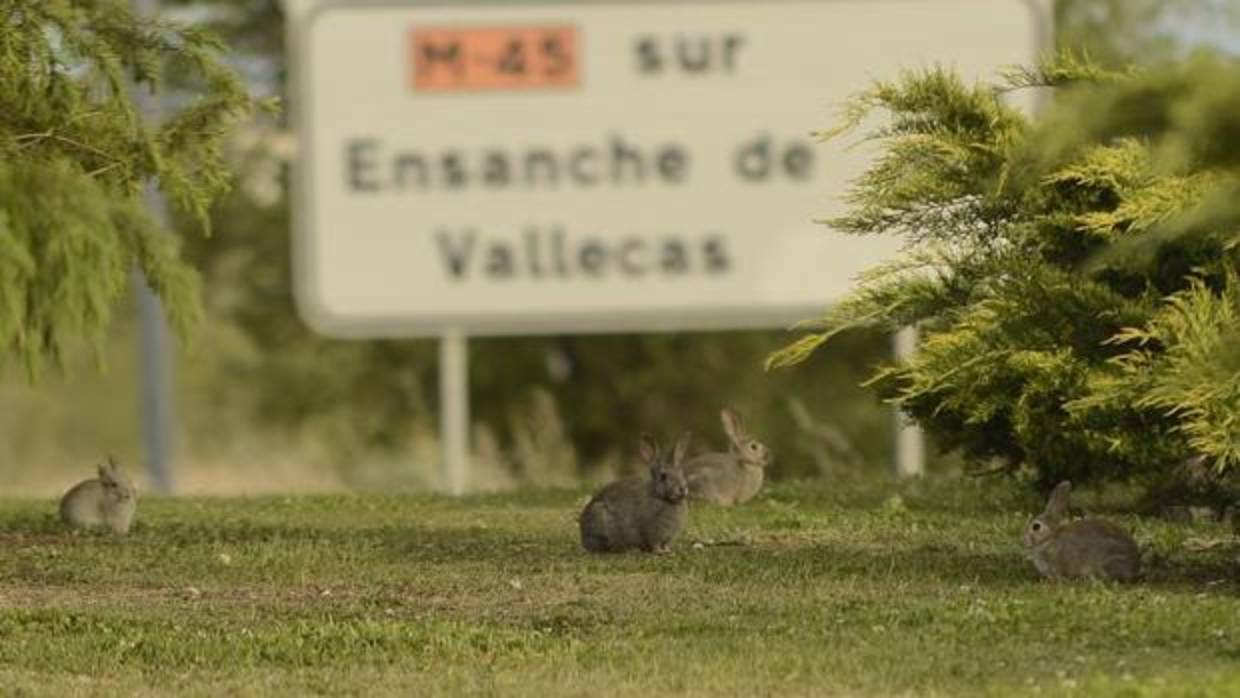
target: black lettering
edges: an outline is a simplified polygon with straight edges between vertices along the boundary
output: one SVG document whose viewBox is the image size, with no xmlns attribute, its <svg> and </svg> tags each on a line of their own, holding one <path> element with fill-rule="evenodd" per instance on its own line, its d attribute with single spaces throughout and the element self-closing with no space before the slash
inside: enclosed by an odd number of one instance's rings
<svg viewBox="0 0 1240 698">
<path fill-rule="evenodd" d="M 568 170 L 573 180 L 584 186 L 592 186 L 598 183 L 598 175 L 597 168 L 592 166 L 597 160 L 598 152 L 590 146 L 580 146 L 573 150 L 569 158 Z"/>
<path fill-rule="evenodd" d="M 418 56 L 419 60 L 417 66 L 419 71 L 430 71 L 434 69 L 436 63 L 445 63 L 452 69 L 454 75 L 459 78 L 463 76 L 465 65 L 461 60 L 460 45 L 456 40 L 441 45 L 426 43 L 421 46 L 422 50 Z"/>
<path fill-rule="evenodd" d="M 735 157 L 735 170 L 740 177 L 749 181 L 762 181 L 768 178 L 771 168 L 770 137 L 762 134 L 751 142 L 738 147 Z"/>
<path fill-rule="evenodd" d="M 505 73 L 512 75 L 524 75 L 526 71 L 526 63 L 524 47 L 523 43 L 518 39 L 511 39 L 506 46 L 497 66 L 498 72 Z"/>
<path fill-rule="evenodd" d="M 664 180 L 670 183 L 679 183 L 684 181 L 687 173 L 687 155 L 683 148 L 673 145 L 664 148 L 657 157 L 657 169 Z"/>
<path fill-rule="evenodd" d="M 558 184 L 559 178 L 558 162 L 555 155 L 548 149 L 533 149 L 527 152 L 524 162 L 524 183 L 527 187 L 544 186 L 554 187 Z M 541 169 L 542 175 L 538 175 Z"/>
<path fill-rule="evenodd" d="M 537 145 L 506 149 L 494 145 L 472 148 L 449 146 L 436 149 L 415 148 L 387 150 L 380 139 L 356 138 L 345 142 L 343 173 L 347 190 L 354 192 L 402 191 L 426 193 L 445 190 L 553 190 L 563 187 L 587 189 L 605 186 L 616 188 L 682 184 L 691 178 L 691 153 L 685 145 L 673 142 L 647 147 L 618 133 L 611 133 L 598 143 L 572 143 L 556 147 Z M 813 178 L 812 154 L 806 145 L 798 145 L 795 151 L 775 149 L 768 135 L 741 142 L 732 155 L 738 178 L 760 180 L 778 176 L 780 167 L 788 169 L 789 176 L 804 179 Z"/>
<path fill-rule="evenodd" d="M 607 251 L 603 244 L 596 240 L 591 240 L 586 242 L 578 250 L 578 260 L 582 271 L 589 275 L 597 277 L 602 275 L 607 261 Z"/>
<path fill-rule="evenodd" d="M 688 73 L 701 73 L 706 71 L 710 68 L 711 42 L 708 37 L 703 37 L 693 40 L 687 37 L 681 36 L 676 39 L 677 53 L 680 65 Z"/>
<path fill-rule="evenodd" d="M 430 186 L 430 173 L 425 159 L 419 153 L 402 153 L 395 158 L 394 169 L 394 179 L 398 188 L 403 190 L 410 187 L 410 178 L 414 180 L 412 186 L 421 189 Z"/>
<path fill-rule="evenodd" d="M 354 191 L 377 191 L 381 188 L 378 181 L 366 177 L 366 173 L 373 171 L 376 163 L 367 156 L 378 147 L 378 142 L 372 139 L 363 139 L 349 142 L 346 147 L 347 177 L 348 187 Z"/>
<path fill-rule="evenodd" d="M 706 238 L 702 247 L 706 271 L 712 274 L 719 274 L 729 272 L 731 265 L 731 260 L 727 250 L 726 239 L 719 235 Z"/>
<path fill-rule="evenodd" d="M 447 188 L 456 189 L 464 188 L 468 183 L 468 177 L 460 152 L 450 151 L 442 155 L 441 167 L 444 180 L 444 184 Z"/>
<path fill-rule="evenodd" d="M 784 155 L 783 162 L 785 171 L 790 178 L 804 181 L 809 179 L 813 176 L 814 153 L 809 146 L 801 142 L 797 142 L 788 147 Z"/>
<path fill-rule="evenodd" d="M 653 274 L 668 277 L 684 276 L 691 273 L 717 276 L 731 273 L 735 264 L 726 234 L 717 230 L 691 238 L 667 231 L 654 240 L 629 232 L 610 240 L 597 236 L 578 237 L 568 234 L 562 224 L 532 224 L 522 225 L 517 231 L 518 239 L 509 240 L 485 234 L 475 226 L 439 226 L 434 229 L 435 244 L 446 275 L 451 281 L 468 281 L 472 275 L 481 274 L 483 279 L 499 282 L 520 278 L 532 280 L 567 279 L 575 276 L 601 279 L 613 275 L 637 281 Z"/>
<path fill-rule="evenodd" d="M 658 47 L 657 41 L 654 37 L 646 36 L 638 39 L 635 46 L 639 73 L 646 74 L 655 74 L 662 71 L 662 63 Z"/>
<path fill-rule="evenodd" d="M 737 58 L 740 49 L 744 44 L 745 40 L 744 36 L 739 34 L 727 34 L 723 41 L 723 57 L 722 61 L 725 72 L 732 73 L 736 72 Z"/>
<path fill-rule="evenodd" d="M 461 243 L 455 243 L 453 234 L 444 229 L 440 229 L 435 236 L 443 260 L 453 280 L 459 280 L 465 277 L 468 266 L 468 261 L 472 258 L 477 232 L 473 229 L 468 230 L 461 236 Z"/>
<path fill-rule="evenodd" d="M 503 280 L 511 278 L 515 274 L 514 253 L 508 244 L 496 242 L 491 244 L 488 250 L 487 259 L 487 272 L 490 277 Z"/>
<path fill-rule="evenodd" d="M 662 246 L 660 265 L 664 272 L 671 274 L 681 274 L 688 271 L 688 255 L 684 245 L 680 240 L 672 238 L 665 240 Z"/>
<path fill-rule="evenodd" d="M 542 45 L 542 52 L 547 61 L 547 66 L 543 72 L 548 76 L 555 77 L 564 74 L 570 70 L 572 66 L 571 57 L 566 51 L 559 37 L 555 35 L 551 35 L 544 38 Z"/>
<path fill-rule="evenodd" d="M 565 240 L 566 235 L 562 226 L 557 226 L 551 231 L 552 253 L 552 265 L 556 275 L 563 278 L 568 276 L 568 269 Z"/>
<path fill-rule="evenodd" d="M 483 157 L 483 173 L 482 180 L 489 188 L 505 188 L 511 185 L 511 175 L 508 158 L 502 151 L 489 151 Z"/>
<path fill-rule="evenodd" d="M 612 135 L 610 144 L 611 156 L 611 183 L 616 186 L 625 182 L 625 165 L 628 164 L 633 183 L 640 184 L 644 181 L 644 164 L 639 150 L 628 145 L 618 136 Z"/>
<path fill-rule="evenodd" d="M 531 276 L 535 278 L 541 278 L 543 274 L 541 250 L 541 243 L 539 231 L 535 226 L 528 226 L 525 231 L 524 235 L 526 252 L 528 257 Z"/>
<path fill-rule="evenodd" d="M 618 257 L 620 269 L 631 276 L 644 276 L 646 269 L 646 264 L 644 257 L 646 242 L 640 238 L 633 237 L 627 239 L 620 245 Z"/>
</svg>

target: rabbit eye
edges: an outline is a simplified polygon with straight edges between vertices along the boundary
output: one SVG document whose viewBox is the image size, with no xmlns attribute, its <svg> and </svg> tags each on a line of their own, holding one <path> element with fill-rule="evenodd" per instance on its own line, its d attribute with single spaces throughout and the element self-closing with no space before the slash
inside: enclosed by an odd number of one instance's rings
<svg viewBox="0 0 1240 698">
<path fill-rule="evenodd" d="M 1039 522 L 1034 522 L 1031 526 L 1031 530 L 1035 532 L 1037 532 L 1041 530 L 1043 525 Z"/>
</svg>

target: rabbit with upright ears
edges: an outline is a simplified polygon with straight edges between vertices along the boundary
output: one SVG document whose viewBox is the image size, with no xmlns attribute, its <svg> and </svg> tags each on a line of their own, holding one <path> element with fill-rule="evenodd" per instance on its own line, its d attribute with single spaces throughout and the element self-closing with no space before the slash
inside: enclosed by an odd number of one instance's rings
<svg viewBox="0 0 1240 698">
<path fill-rule="evenodd" d="M 98 466 L 98 477 L 82 481 L 70 489 L 62 498 L 59 509 L 60 517 L 71 526 L 82 527 L 106 527 L 118 534 L 127 534 L 136 510 L 137 491 L 132 482 L 120 468 L 112 457 L 108 456 L 106 464 Z"/>
<path fill-rule="evenodd" d="M 1074 577 L 1091 577 L 1129 581 L 1140 575 L 1140 553 L 1137 544 L 1127 532 L 1115 524 L 1091 517 L 1068 521 L 1071 483 L 1064 480 L 1056 486 L 1043 513 L 1031 519 L 1025 528 L 1023 540 L 1025 549 L 1038 570 L 1043 576 L 1054 579 Z"/>
<path fill-rule="evenodd" d="M 731 442 L 729 453 L 708 453 L 692 458 L 685 466 L 690 492 L 690 498 L 727 506 L 743 503 L 754 497 L 761 488 L 764 480 L 764 469 L 771 463 L 771 453 L 767 446 L 752 436 L 746 429 L 739 413 L 729 407 L 721 410 L 721 419 L 726 433 Z"/>
<path fill-rule="evenodd" d="M 640 440 L 640 456 L 649 468 L 649 476 L 639 475 L 622 479 L 605 486 L 593 496 L 578 518 L 583 549 L 591 553 L 616 552 L 637 549 L 660 554 L 669 551 L 671 542 L 683 527 L 687 516 L 687 486 L 681 465 L 692 437 L 688 432 L 683 432 L 671 452 L 663 452 L 651 436 L 643 435 Z"/>
</svg>

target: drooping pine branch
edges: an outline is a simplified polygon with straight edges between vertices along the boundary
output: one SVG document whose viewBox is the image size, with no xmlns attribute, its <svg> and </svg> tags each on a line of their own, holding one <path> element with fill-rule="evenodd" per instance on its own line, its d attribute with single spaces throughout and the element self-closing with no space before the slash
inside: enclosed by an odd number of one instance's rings
<svg viewBox="0 0 1240 698">
<path fill-rule="evenodd" d="M 229 129 L 255 106 L 236 75 L 222 62 L 223 45 L 194 28 L 134 17 L 127 2 L 116 0 L 8 0 L 0 3 L 0 217 L 0 346 L 0 357 L 18 357 L 35 376 L 47 360 L 56 361 L 70 338 L 82 337 L 98 348 L 133 268 L 139 268 L 162 299 L 176 329 L 186 331 L 197 312 L 195 273 L 180 260 L 174 241 L 157 230 L 142 208 L 141 195 L 146 182 L 154 182 L 172 201 L 197 215 L 205 230 L 207 206 L 230 186 L 222 148 Z M 160 123 L 153 123 L 133 107 L 132 90 L 160 91 L 164 69 L 175 71 L 195 92 Z"/>
</svg>

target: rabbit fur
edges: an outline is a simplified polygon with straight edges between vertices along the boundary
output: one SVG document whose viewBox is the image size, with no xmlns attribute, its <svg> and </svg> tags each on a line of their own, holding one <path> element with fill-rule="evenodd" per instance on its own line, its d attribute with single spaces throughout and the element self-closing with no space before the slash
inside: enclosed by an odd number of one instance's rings
<svg viewBox="0 0 1240 698">
<path fill-rule="evenodd" d="M 106 464 L 98 466 L 98 477 L 85 480 L 72 487 L 62 498 L 59 508 L 60 518 L 69 525 L 77 527 L 105 527 L 118 534 L 128 533 L 136 510 L 137 490 L 133 483 L 109 455 Z"/>
<path fill-rule="evenodd" d="M 671 452 L 663 452 L 652 437 L 643 434 L 640 441 L 640 455 L 648 467 L 650 474 L 627 477 L 609 484 L 598 491 L 586 505 L 579 518 L 582 548 L 591 553 L 616 552 L 637 549 L 657 553 L 668 552 L 671 542 L 683 527 L 687 516 L 687 488 L 682 465 L 691 437 L 686 431 L 680 436 Z"/>
<path fill-rule="evenodd" d="M 767 446 L 753 437 L 747 430 L 739 413 L 729 407 L 721 410 L 721 419 L 726 433 L 731 443 L 729 453 L 716 452 L 700 455 L 689 460 L 685 466 L 691 499 L 727 506 L 743 503 L 753 498 L 761 488 L 764 480 L 764 471 L 771 461 L 771 453 Z"/>
<path fill-rule="evenodd" d="M 1135 579 L 1140 573 L 1140 550 L 1131 535 L 1115 524 L 1090 517 L 1067 522 L 1071 482 L 1063 481 L 1056 486 L 1043 513 L 1032 518 L 1025 528 L 1023 539 L 1024 547 L 1038 571 L 1046 578 L 1092 577 L 1128 581 Z"/>
</svg>

